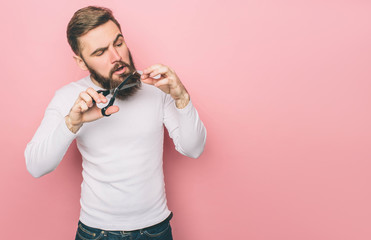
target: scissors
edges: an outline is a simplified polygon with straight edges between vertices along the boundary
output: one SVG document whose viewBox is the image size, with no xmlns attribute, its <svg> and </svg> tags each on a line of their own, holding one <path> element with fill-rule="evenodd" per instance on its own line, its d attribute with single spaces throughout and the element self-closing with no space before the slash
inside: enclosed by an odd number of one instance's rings
<svg viewBox="0 0 371 240">
<path fill-rule="evenodd" d="M 106 114 L 106 110 L 111 106 L 112 106 L 115 100 L 116 94 L 117 96 L 118 91 L 132 87 L 140 84 L 140 82 L 139 81 L 134 83 L 126 84 L 130 78 L 131 79 L 132 77 L 136 77 L 140 78 L 140 74 L 136 71 L 135 71 L 132 73 L 127 77 L 125 79 L 121 84 L 114 89 L 112 90 L 98 90 L 97 92 L 98 94 L 101 93 L 105 96 L 106 96 L 111 93 L 113 95 L 109 102 L 105 107 L 101 108 L 101 111 L 102 115 L 107 117 L 111 115 L 112 114 Z M 96 102 L 94 101 L 93 101 L 94 103 Z"/>
</svg>

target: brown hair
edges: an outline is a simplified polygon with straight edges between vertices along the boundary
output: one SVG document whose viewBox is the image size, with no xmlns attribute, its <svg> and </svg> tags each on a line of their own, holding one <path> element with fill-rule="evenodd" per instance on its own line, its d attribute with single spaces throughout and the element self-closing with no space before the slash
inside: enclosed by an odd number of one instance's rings
<svg viewBox="0 0 371 240">
<path fill-rule="evenodd" d="M 114 17 L 111 10 L 107 8 L 95 6 L 89 6 L 78 10 L 75 12 L 69 23 L 67 27 L 67 36 L 68 42 L 71 47 L 73 51 L 76 55 L 81 55 L 79 43 L 78 38 L 85 34 L 89 31 L 109 21 L 110 20 L 114 22 L 118 27 L 121 30 L 120 24 L 118 22 Z"/>
</svg>

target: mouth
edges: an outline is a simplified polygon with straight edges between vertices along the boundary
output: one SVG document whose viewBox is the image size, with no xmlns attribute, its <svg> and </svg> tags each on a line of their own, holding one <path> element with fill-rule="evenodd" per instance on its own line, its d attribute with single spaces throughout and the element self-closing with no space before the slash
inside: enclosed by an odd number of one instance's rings
<svg viewBox="0 0 371 240">
<path fill-rule="evenodd" d="M 126 66 L 122 66 L 120 67 L 115 71 L 112 73 L 118 75 L 123 74 L 126 70 Z"/>
</svg>

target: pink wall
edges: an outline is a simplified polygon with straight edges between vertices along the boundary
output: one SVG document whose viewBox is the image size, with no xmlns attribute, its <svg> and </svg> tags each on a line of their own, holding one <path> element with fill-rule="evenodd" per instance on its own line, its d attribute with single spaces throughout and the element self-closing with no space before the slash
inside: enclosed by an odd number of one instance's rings
<svg viewBox="0 0 371 240">
<path fill-rule="evenodd" d="M 371 239 L 371 153 L 370 148 L 371 124 L 371 1 L 359 0 L 325 1 L 263 0 L 239 1 L 192 0 L 184 1 L 165 0 L 155 1 L 24 1 L 4 1 L 0 2 L 2 95 L 0 183 L 1 194 L 0 225 L 2 239 L 73 239 L 79 214 L 81 160 L 74 145 L 55 172 L 36 180 L 26 170 L 23 152 L 40 123 L 45 109 L 56 89 L 71 81 L 75 81 L 87 75 L 75 66 L 65 35 L 66 26 L 74 11 L 87 5 L 103 3 L 113 9 L 123 28 L 124 33 L 139 68 L 143 68 L 155 63 L 164 63 L 174 68 L 187 88 L 208 130 L 208 139 L 204 154 L 195 161 L 176 153 L 170 140 L 166 137 L 165 170 L 169 207 L 176 213 L 173 220 L 174 236 L 177 240 L 223 239 L 286 240 Z"/>
</svg>

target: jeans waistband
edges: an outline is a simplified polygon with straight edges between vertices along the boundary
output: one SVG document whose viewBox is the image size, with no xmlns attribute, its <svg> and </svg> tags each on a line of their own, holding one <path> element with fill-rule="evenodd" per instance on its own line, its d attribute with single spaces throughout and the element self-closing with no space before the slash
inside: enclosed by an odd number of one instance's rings
<svg viewBox="0 0 371 240">
<path fill-rule="evenodd" d="M 172 211 L 170 214 L 166 219 L 159 223 L 146 228 L 141 229 L 144 230 L 145 230 L 149 228 L 156 227 L 164 223 L 165 222 L 167 222 L 171 220 L 173 216 L 173 215 Z"/>
<path fill-rule="evenodd" d="M 116 233 L 134 233 L 144 231 L 152 228 L 157 227 L 162 224 L 171 220 L 173 216 L 173 215 L 172 211 L 169 216 L 166 219 L 159 223 L 145 228 L 141 229 L 126 231 L 114 231 L 98 229 L 94 228 L 93 229 L 105 232 Z M 87 226 L 83 223 L 80 221 L 79 220 L 79 224 L 81 224 L 86 227 L 93 228 L 91 227 Z"/>
<path fill-rule="evenodd" d="M 143 231 L 151 228 L 156 227 L 162 224 L 171 220 L 173 216 L 173 215 L 172 211 L 170 214 L 166 219 L 159 223 L 145 228 L 131 231 L 124 231 L 126 232 L 130 232 Z"/>
</svg>

